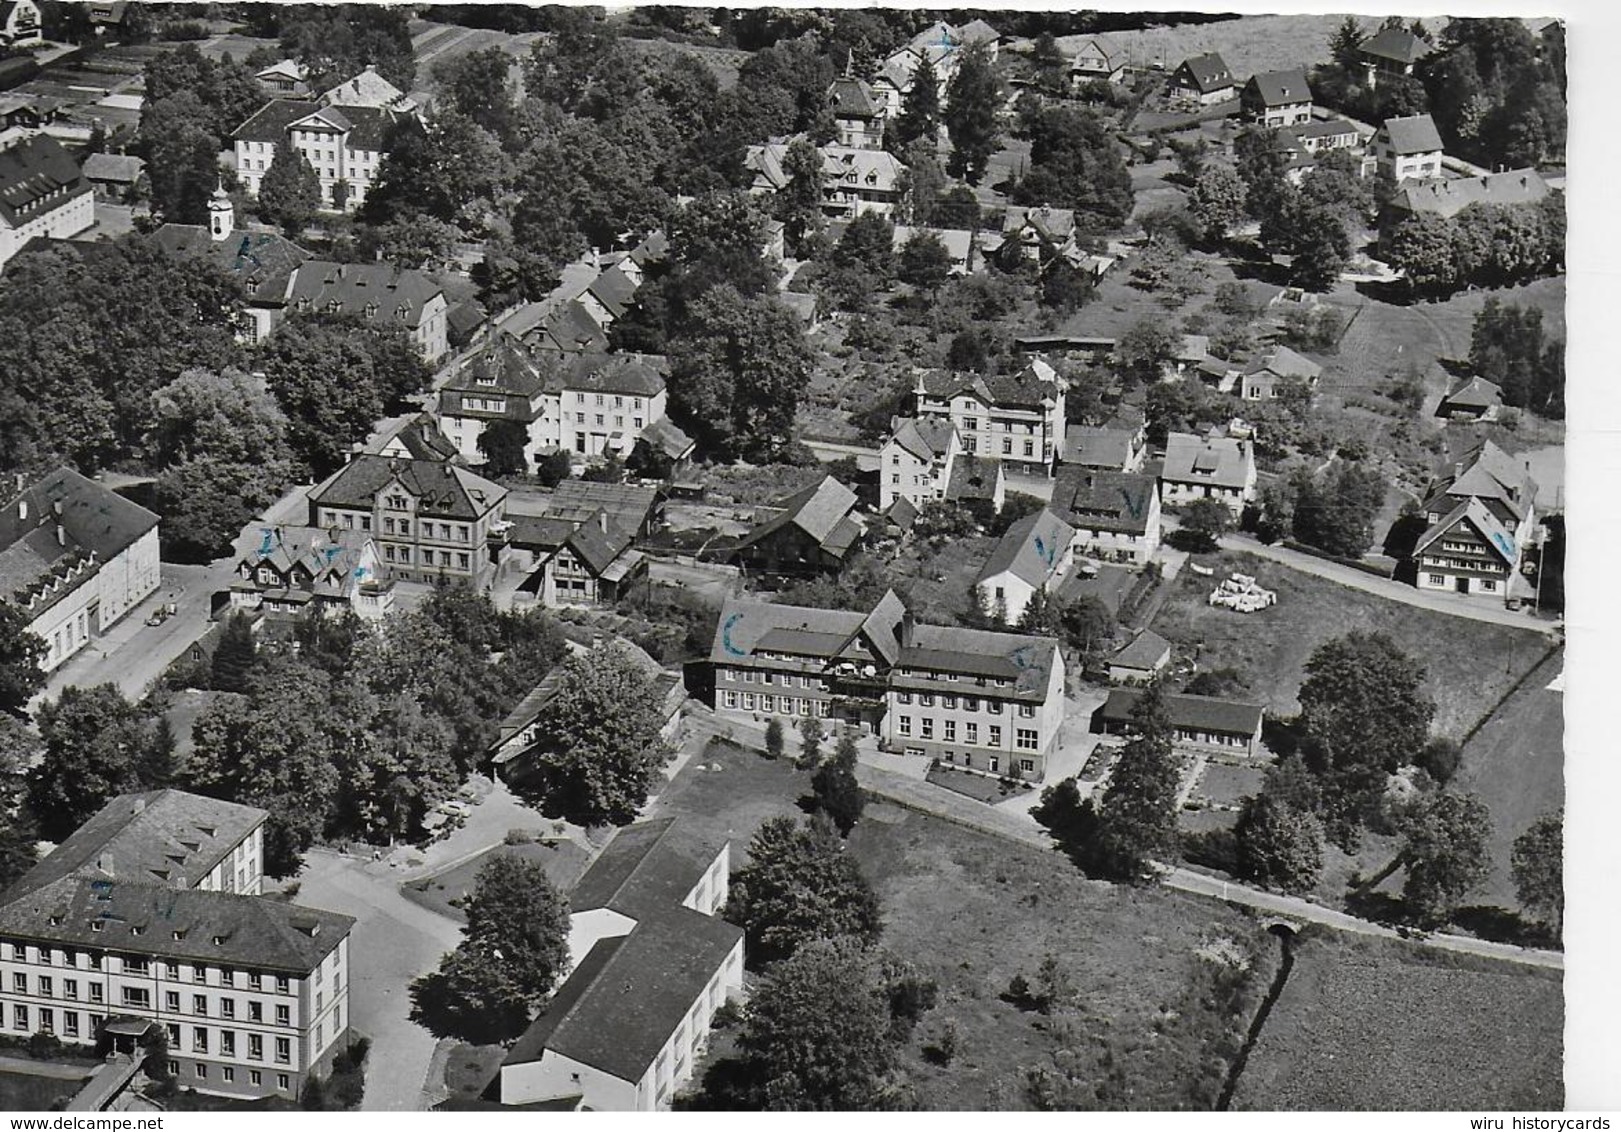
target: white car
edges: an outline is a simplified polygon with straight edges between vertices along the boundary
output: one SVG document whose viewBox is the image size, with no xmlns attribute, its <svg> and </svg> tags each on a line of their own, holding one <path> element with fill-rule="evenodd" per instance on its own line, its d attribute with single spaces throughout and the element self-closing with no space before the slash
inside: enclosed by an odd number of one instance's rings
<svg viewBox="0 0 1621 1132">
<path fill-rule="evenodd" d="M 471 806 L 464 802 L 457 800 L 448 800 L 440 803 L 436 809 L 449 815 L 464 818 L 471 814 Z"/>
</svg>

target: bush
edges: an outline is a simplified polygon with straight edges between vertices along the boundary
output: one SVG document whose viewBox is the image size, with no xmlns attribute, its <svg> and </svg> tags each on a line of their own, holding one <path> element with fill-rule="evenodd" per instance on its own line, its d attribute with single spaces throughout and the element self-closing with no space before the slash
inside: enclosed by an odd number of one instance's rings
<svg viewBox="0 0 1621 1132">
<path fill-rule="evenodd" d="M 27 1038 L 26 1047 L 29 1057 L 38 1060 L 47 1060 L 55 1058 L 61 1055 L 63 1048 L 63 1044 L 53 1033 L 37 1032 Z"/>
</svg>

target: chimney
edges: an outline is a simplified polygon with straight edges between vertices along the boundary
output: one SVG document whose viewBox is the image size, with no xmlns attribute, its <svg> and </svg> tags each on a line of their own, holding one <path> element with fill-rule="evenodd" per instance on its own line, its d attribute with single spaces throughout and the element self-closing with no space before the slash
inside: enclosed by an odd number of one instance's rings
<svg viewBox="0 0 1621 1132">
<path fill-rule="evenodd" d="M 28 504 L 26 500 L 19 500 L 18 507 L 18 515 L 19 521 L 26 521 L 28 517 Z M 21 477 L 19 474 L 19 491 L 21 488 Z"/>
<path fill-rule="evenodd" d="M 134 799 L 132 806 L 132 813 L 137 814 L 143 813 L 146 806 L 146 799 L 143 797 L 138 797 Z"/>
<path fill-rule="evenodd" d="M 600 531 L 605 535 L 608 531 L 608 517 L 606 511 L 598 511 L 598 523 Z"/>
<path fill-rule="evenodd" d="M 98 856 L 97 865 L 98 870 L 110 877 L 115 876 L 115 867 L 113 858 L 111 853 L 104 851 Z"/>
<path fill-rule="evenodd" d="M 902 613 L 899 628 L 899 643 L 904 648 L 912 647 L 915 634 L 915 618 L 912 612 L 908 609 Z"/>
</svg>

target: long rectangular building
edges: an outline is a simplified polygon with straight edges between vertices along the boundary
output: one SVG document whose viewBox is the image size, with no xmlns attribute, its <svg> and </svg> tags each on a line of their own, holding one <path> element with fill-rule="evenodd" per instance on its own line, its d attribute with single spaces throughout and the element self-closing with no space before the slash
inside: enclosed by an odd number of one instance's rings
<svg viewBox="0 0 1621 1132">
<path fill-rule="evenodd" d="M 776 717 L 791 726 L 804 717 L 817 717 L 877 736 L 884 748 L 996 774 L 1040 780 L 1064 719 L 1065 664 L 1052 638 L 917 623 L 892 590 L 868 613 L 816 609 L 740 600 L 724 606 L 711 652 L 717 713 L 726 718 L 764 720 Z"/>
</svg>

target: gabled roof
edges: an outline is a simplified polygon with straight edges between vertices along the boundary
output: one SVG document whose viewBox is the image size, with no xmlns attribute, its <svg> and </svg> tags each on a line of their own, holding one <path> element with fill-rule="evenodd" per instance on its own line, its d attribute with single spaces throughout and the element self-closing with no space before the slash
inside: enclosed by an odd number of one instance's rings
<svg viewBox="0 0 1621 1132">
<path fill-rule="evenodd" d="M 919 460 L 930 462 L 945 455 L 956 432 L 955 426 L 948 420 L 937 418 L 925 418 L 897 417 L 892 419 L 892 433 L 887 443 L 894 443 Z"/>
<path fill-rule="evenodd" d="M 98 152 L 88 155 L 83 166 L 84 176 L 90 180 L 134 184 L 146 164 L 139 156 Z"/>
<path fill-rule="evenodd" d="M 459 450 L 455 442 L 445 435 L 438 423 L 431 414 L 424 412 L 409 420 L 391 434 L 383 438 L 372 451 L 380 452 L 397 442 L 411 459 L 439 461 L 443 462 L 458 459 Z"/>
<path fill-rule="evenodd" d="M 303 64 L 294 60 L 282 59 L 258 71 L 255 76 L 258 79 L 276 78 L 302 82 L 308 78 L 308 68 Z"/>
<path fill-rule="evenodd" d="M 161 885 L 184 890 L 196 886 L 268 815 L 265 810 L 176 790 L 164 789 L 118 795 L 107 803 L 6 893 L 6 901 L 69 876 L 98 880 Z"/>
<path fill-rule="evenodd" d="M 308 99 L 274 99 L 254 113 L 233 132 L 232 140 L 285 144 L 287 140 L 287 131 L 293 122 L 302 119 L 319 108 L 319 103 Z"/>
<path fill-rule="evenodd" d="M 1061 466 L 1054 481 L 1051 508 L 1078 530 L 1103 531 L 1139 535 L 1146 533 L 1157 492 L 1154 477 L 1145 474 L 1100 470 L 1072 464 Z"/>
<path fill-rule="evenodd" d="M 1410 116 L 1385 119 L 1380 130 L 1395 154 L 1402 156 L 1439 151 L 1443 150 L 1443 142 L 1432 118 L 1428 113 Z"/>
<path fill-rule="evenodd" d="M 1444 396 L 1442 403 L 1442 408 L 1457 408 L 1469 411 L 1484 411 L 1502 406 L 1502 388 L 1491 381 L 1477 375 L 1467 380 L 1460 387 Z"/>
<path fill-rule="evenodd" d="M 956 29 L 956 39 L 965 46 L 971 46 L 981 43 L 992 43 L 997 41 L 1002 37 L 996 28 L 982 19 L 976 19 Z"/>
<path fill-rule="evenodd" d="M 1414 213 L 1429 213 L 1448 219 L 1470 205 L 1476 203 L 1505 205 L 1533 203 L 1546 197 L 1552 189 L 1534 168 L 1526 168 L 1482 176 L 1404 184 L 1391 200 L 1391 208 Z"/>
<path fill-rule="evenodd" d="M 462 393 L 477 396 L 497 393 L 520 399 L 524 411 L 519 419 L 531 420 L 528 402 L 544 391 L 550 374 L 523 348 L 509 336 L 496 336 L 456 369 L 443 387 L 441 401 L 447 413 L 460 409 Z"/>
<path fill-rule="evenodd" d="M 331 261 L 309 260 L 295 269 L 288 284 L 287 307 L 319 313 L 334 305 L 339 313 L 394 321 L 410 329 L 420 326 L 428 306 L 434 299 L 444 297 L 441 287 L 424 273 L 387 264 L 341 264 Z"/>
<path fill-rule="evenodd" d="M 390 458 L 371 454 L 361 454 L 310 493 L 311 503 L 317 506 L 371 509 L 378 493 L 397 480 L 406 492 L 417 500 L 417 513 L 426 516 L 473 521 L 493 511 L 506 497 L 507 489 L 459 466 L 432 460 Z"/>
<path fill-rule="evenodd" d="M 0 151 L 0 220 L 10 227 L 18 227 L 49 209 L 58 208 L 72 197 L 91 188 L 83 178 L 79 164 L 54 138 L 42 133 Z"/>
<path fill-rule="evenodd" d="M 5 503 L 0 515 L 0 603 L 14 603 L 32 619 L 91 580 L 99 566 L 109 562 L 159 525 L 159 516 L 65 466 L 38 479 Z"/>
<path fill-rule="evenodd" d="M 577 299 L 570 299 L 551 308 L 537 329 L 524 337 L 540 347 L 555 350 L 568 354 L 607 350 L 608 342 L 606 331 Z"/>
<path fill-rule="evenodd" d="M 1299 378 L 1309 383 L 1314 382 L 1321 376 L 1322 370 L 1321 366 L 1288 347 L 1283 345 L 1277 345 L 1250 363 L 1244 371 L 1245 375 L 1271 374 L 1281 378 Z"/>
<path fill-rule="evenodd" d="M 1010 205 L 1005 212 L 1002 232 L 1006 235 L 1011 235 L 1029 228 L 1042 238 L 1056 245 L 1062 245 L 1073 238 L 1075 230 L 1074 210 L 1044 206 L 1028 208 Z"/>
<path fill-rule="evenodd" d="M 1203 93 L 1235 87 L 1236 81 L 1230 69 L 1219 53 L 1212 52 L 1188 57 L 1178 68 L 1178 75 L 1185 73 L 1199 91 Z"/>
<path fill-rule="evenodd" d="M 1511 571 L 1517 566 L 1518 556 L 1515 538 L 1492 513 L 1483 500 L 1477 497 L 1469 497 L 1462 500 L 1438 522 L 1430 526 L 1415 544 L 1412 553 L 1416 557 L 1444 535 L 1454 529 L 1460 521 L 1473 526 L 1483 541 L 1488 544 Z"/>
<path fill-rule="evenodd" d="M 1429 46 L 1421 39 L 1404 28 L 1383 28 L 1363 41 L 1358 48 L 1360 54 L 1390 61 L 1409 66 L 1429 54 Z"/>
<path fill-rule="evenodd" d="M 1075 529 L 1051 511 L 1044 508 L 1013 523 L 999 541 L 975 579 L 976 586 L 1009 572 L 1033 587 L 1039 588 L 1048 584 L 1054 575 L 1076 533 Z"/>
<path fill-rule="evenodd" d="M 1263 705 L 1198 695 L 1164 693 L 1163 699 L 1173 727 L 1229 734 L 1254 735 L 1261 724 L 1264 714 Z M 1113 689 L 1095 715 L 1116 724 L 1131 722 L 1132 711 L 1144 692 L 1131 689 Z"/>
<path fill-rule="evenodd" d="M 1110 36 L 1102 34 L 1097 34 L 1085 38 L 1075 52 L 1076 57 L 1091 48 L 1101 57 L 1110 70 L 1117 69 L 1124 64 L 1123 51 Z"/>
<path fill-rule="evenodd" d="M 606 510 L 601 510 L 594 516 L 579 524 L 563 544 L 585 565 L 594 577 L 601 577 L 611 565 L 631 548 L 634 532 L 626 529 L 613 521 Z"/>
<path fill-rule="evenodd" d="M 1312 101 L 1313 96 L 1304 69 L 1299 67 L 1288 70 L 1257 73 L 1248 81 L 1267 107 Z"/>
<path fill-rule="evenodd" d="M 617 394 L 652 398 L 664 391 L 667 360 L 663 355 L 619 354 L 608 355 L 588 353 L 570 361 L 550 382 L 558 391 Z"/>
<path fill-rule="evenodd" d="M 748 599 L 729 598 L 723 607 L 712 643 L 710 659 L 718 663 L 730 663 L 761 650 L 790 653 L 826 661 L 837 655 L 866 621 L 866 615 L 860 612 L 790 606 Z"/>
<path fill-rule="evenodd" d="M 857 502 L 856 494 L 832 476 L 824 476 L 820 481 L 783 501 L 779 512 L 753 529 L 740 545 L 751 545 L 790 525 L 798 527 L 825 549 L 838 553 L 847 548 L 858 528 L 853 533 L 847 531 L 848 522 Z M 847 533 L 852 533 L 850 539 L 842 538 Z"/>
<path fill-rule="evenodd" d="M 1129 642 L 1110 657 L 1109 663 L 1114 666 L 1149 671 L 1156 669 L 1167 657 L 1171 647 L 1168 641 L 1151 630 L 1142 628 Z"/>
<path fill-rule="evenodd" d="M 347 134 L 346 144 L 352 149 L 382 153 L 387 147 L 394 128 L 415 121 L 410 115 L 398 110 L 363 106 L 327 106 L 309 99 L 275 99 L 264 106 L 234 131 L 232 140 L 269 143 L 284 145 L 288 140 L 288 132 L 296 123 L 324 123 Z"/>
<path fill-rule="evenodd" d="M 846 75 L 834 79 L 828 90 L 828 102 L 834 118 L 874 119 L 880 115 L 880 110 L 868 84 L 860 78 Z"/>
<path fill-rule="evenodd" d="M 1062 463 L 1098 469 L 1124 471 L 1137 445 L 1138 434 L 1132 430 L 1078 425 L 1070 425 L 1066 431 L 1065 446 Z"/>
<path fill-rule="evenodd" d="M 1057 382 L 1045 376 L 1044 370 L 1031 363 L 1013 375 L 985 375 L 966 371 L 938 370 L 919 371 L 917 380 L 920 390 L 931 398 L 948 400 L 963 394 L 970 394 L 988 406 L 1007 408 L 1040 409 L 1054 403 L 1059 392 Z"/>
<path fill-rule="evenodd" d="M 599 273 L 589 286 L 586 291 L 599 301 L 608 312 L 616 318 L 622 316 L 633 304 L 638 285 L 625 271 L 615 267 L 609 267 Z"/>
<path fill-rule="evenodd" d="M 1057 641 L 1052 638 L 919 623 L 912 628 L 912 643 L 903 645 L 897 663 L 902 672 L 895 678 L 899 686 L 926 687 L 936 687 L 927 677 L 907 677 L 906 669 L 920 669 L 1007 681 L 1014 697 L 1032 701 L 1043 701 L 1058 654 Z"/>
<path fill-rule="evenodd" d="M 695 441 L 667 417 L 659 417 L 649 423 L 642 431 L 640 440 L 670 460 L 681 460 L 690 456 L 695 448 Z"/>
<path fill-rule="evenodd" d="M 945 498 L 953 502 L 985 501 L 996 502 L 998 487 L 1005 485 L 1005 474 L 1001 460 L 966 453 L 954 461 Z"/>
<path fill-rule="evenodd" d="M 594 517 L 600 511 L 606 511 L 613 522 L 635 533 L 643 528 L 658 505 L 659 489 L 651 485 L 623 483 L 600 483 L 569 478 L 559 483 L 547 504 L 545 514 L 547 518 L 583 522 Z"/>
<path fill-rule="evenodd" d="M 307 251 L 278 233 L 254 231 L 233 232 L 222 240 L 213 240 L 207 226 L 166 223 L 153 233 L 154 241 L 172 252 L 204 256 L 242 281 L 250 305 L 279 306 L 284 305 L 291 274 L 310 257 Z"/>
<path fill-rule="evenodd" d="M 348 935 L 355 921 L 349 916 L 258 897 L 147 883 L 68 876 L 22 892 L 0 908 L 0 933 L 9 938 L 34 940 L 72 947 L 133 951 L 159 958 L 280 971 L 299 976 L 307 975 Z"/>
<path fill-rule="evenodd" d="M 374 66 L 367 66 L 361 73 L 321 94 L 322 103 L 336 106 L 379 109 L 384 108 L 401 112 L 409 112 L 417 109 L 417 103 L 377 73 Z"/>
<path fill-rule="evenodd" d="M 1200 437 L 1183 433 L 1171 433 L 1167 439 L 1167 449 L 1160 479 L 1180 483 L 1196 483 L 1242 489 L 1248 481 L 1248 470 L 1253 464 L 1250 447 L 1244 442 L 1232 438 Z"/>
<path fill-rule="evenodd" d="M 1533 505 L 1537 492 L 1537 486 L 1528 469 L 1488 439 L 1466 455 L 1453 476 L 1443 482 L 1436 496 L 1444 495 L 1456 499 L 1471 497 L 1481 498 L 1504 507 L 1518 519 L 1523 519 Z"/>
</svg>

